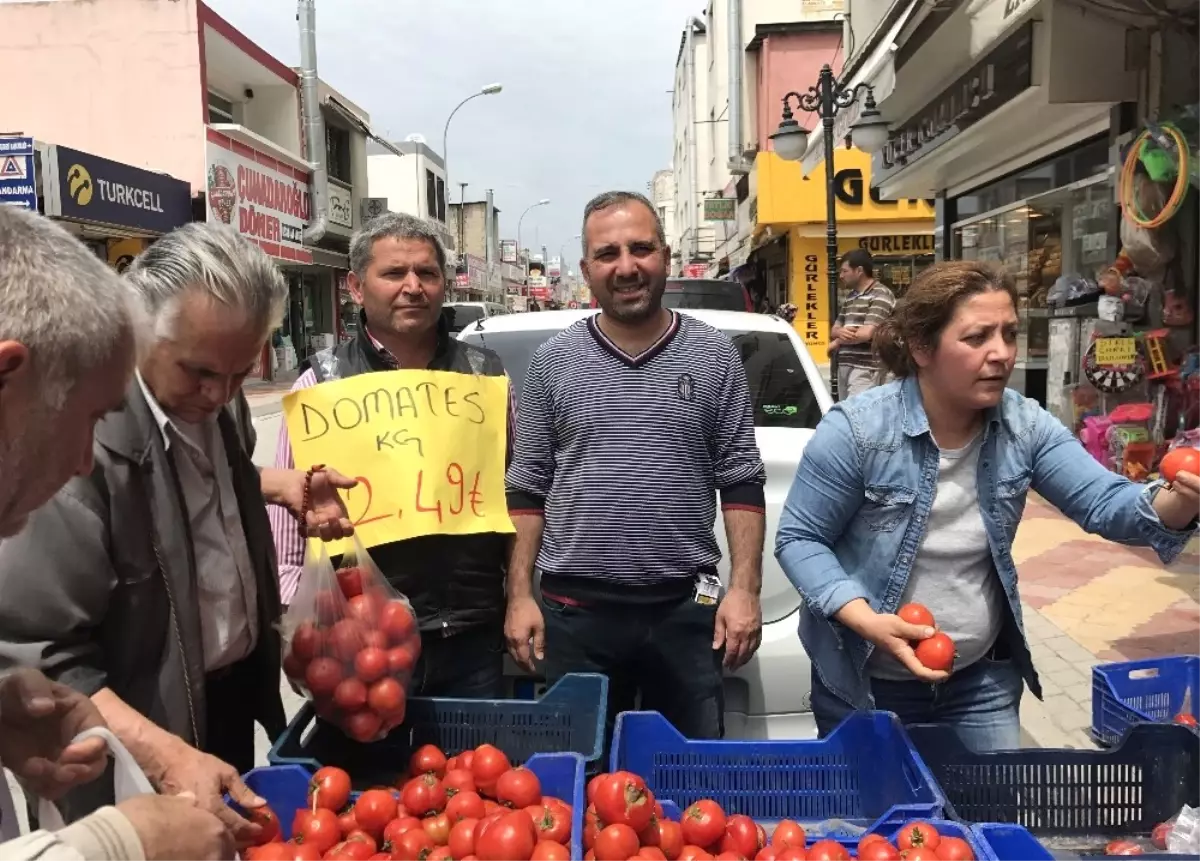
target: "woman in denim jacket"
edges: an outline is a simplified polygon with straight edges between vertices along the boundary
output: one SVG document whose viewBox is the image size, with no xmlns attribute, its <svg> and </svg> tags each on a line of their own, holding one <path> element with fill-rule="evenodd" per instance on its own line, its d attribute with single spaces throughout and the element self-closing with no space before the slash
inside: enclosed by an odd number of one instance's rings
<svg viewBox="0 0 1200 861">
<path fill-rule="evenodd" d="M 919 276 L 875 335 L 874 347 L 897 380 L 841 402 L 825 416 L 805 450 L 781 518 L 775 553 L 785 573 L 804 598 L 799 633 L 813 664 L 812 709 L 822 736 L 853 710 L 875 708 L 896 712 L 904 723 L 942 723 L 953 729 L 967 747 L 981 751 L 1019 747 L 1019 704 L 1024 684 L 1040 699 L 1041 691 L 1024 635 L 1012 544 L 1029 490 L 1035 490 L 1084 529 L 1120 543 L 1152 547 L 1165 564 L 1178 555 L 1194 530 L 1200 504 L 1200 477 L 1183 473 L 1172 486 L 1135 484 L 1101 467 L 1056 418 L 1006 385 L 1015 363 L 1018 323 L 1012 278 L 982 262 L 956 261 L 935 265 Z M 933 672 L 917 661 L 911 644 L 934 634 L 934 629 L 908 624 L 893 614 L 910 600 L 925 604 L 958 648 L 952 673 Z"/>
</svg>

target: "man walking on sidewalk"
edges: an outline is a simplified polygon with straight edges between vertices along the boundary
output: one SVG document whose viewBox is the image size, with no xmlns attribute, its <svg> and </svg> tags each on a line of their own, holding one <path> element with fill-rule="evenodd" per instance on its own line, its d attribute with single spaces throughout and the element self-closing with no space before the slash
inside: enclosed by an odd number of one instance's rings
<svg viewBox="0 0 1200 861">
<path fill-rule="evenodd" d="M 640 689 L 644 708 L 659 710 L 690 738 L 716 738 L 723 735 L 723 667 L 736 668 L 748 661 L 759 645 L 765 470 L 757 448 L 746 376 L 738 350 L 723 333 L 691 317 L 662 308 L 670 254 L 654 206 L 640 194 L 613 191 L 593 199 L 584 210 L 582 270 L 602 312 L 564 330 L 537 350 L 528 368 L 519 408 L 515 453 L 507 477 L 509 507 L 517 532 L 509 568 L 506 636 L 513 659 L 532 670 L 532 657 L 544 658 L 548 682 L 575 671 L 604 673 L 610 677 L 609 717 L 632 707 Z M 733 571 L 724 599 L 715 569 L 721 557 L 713 529 L 720 492 Z M 534 566 L 541 571 L 541 608 L 533 595 Z"/>
<path fill-rule="evenodd" d="M 840 273 L 841 280 L 851 291 L 831 329 L 830 355 L 836 351 L 838 359 L 838 400 L 845 400 L 883 382 L 883 371 L 872 350 L 872 341 L 877 326 L 890 316 L 895 302 L 894 294 L 888 287 L 874 279 L 872 256 L 864 249 L 853 249 L 842 258 Z"/>
</svg>

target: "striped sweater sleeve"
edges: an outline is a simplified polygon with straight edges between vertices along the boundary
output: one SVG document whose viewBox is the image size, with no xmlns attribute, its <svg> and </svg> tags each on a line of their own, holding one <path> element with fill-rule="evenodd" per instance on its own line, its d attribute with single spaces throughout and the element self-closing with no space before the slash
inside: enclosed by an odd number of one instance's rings
<svg viewBox="0 0 1200 861">
<path fill-rule="evenodd" d="M 276 550 L 281 598 L 282 604 L 286 607 L 295 593 L 302 573 L 305 550 L 305 538 L 299 522 L 286 508 L 276 505 L 268 505 L 268 515 Z M 286 422 L 281 415 L 274 466 L 283 469 L 294 469 L 295 465 Z M 316 374 L 310 369 L 301 374 L 293 386 L 292 392 L 317 385 Z"/>
<path fill-rule="evenodd" d="M 714 450 L 715 458 L 714 468 L 716 485 L 720 492 L 723 509 L 739 509 L 765 512 L 765 467 L 756 441 L 753 411 L 746 374 L 737 348 L 730 342 L 724 356 L 725 372 L 719 394 L 718 415 Z"/>
<path fill-rule="evenodd" d="M 517 410 L 517 420 L 512 459 L 506 474 L 506 488 L 509 513 L 513 515 L 543 514 L 547 497 L 551 489 L 554 472 L 554 434 L 553 409 L 545 379 L 542 357 L 536 353 L 527 371 Z"/>
</svg>

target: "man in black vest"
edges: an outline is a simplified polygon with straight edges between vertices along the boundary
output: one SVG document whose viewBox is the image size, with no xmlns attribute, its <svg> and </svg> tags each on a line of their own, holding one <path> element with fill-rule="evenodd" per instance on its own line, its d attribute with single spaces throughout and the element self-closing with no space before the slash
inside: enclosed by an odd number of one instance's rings
<svg viewBox="0 0 1200 861">
<path fill-rule="evenodd" d="M 362 373 L 400 369 L 425 369 L 497 376 L 506 373 L 496 353 L 454 339 L 442 311 L 445 294 L 446 254 L 435 232 L 424 220 L 407 214 L 387 213 L 368 222 L 351 240 L 348 288 L 362 310 L 357 336 L 335 348 L 314 354 L 292 391 Z M 503 695 L 504 570 L 508 543 L 507 535 L 491 533 L 461 536 L 429 535 L 371 548 L 371 556 L 392 585 L 410 600 L 420 621 L 423 654 L 414 674 L 414 695 L 497 698 Z M 285 509 L 270 505 L 270 518 L 279 560 L 281 593 L 285 605 L 295 593 L 303 563 L 305 541 L 297 520 Z M 281 426 L 275 465 L 292 469 L 293 455 L 285 423 Z M 512 413 L 510 401 L 508 447 L 512 446 Z"/>
</svg>

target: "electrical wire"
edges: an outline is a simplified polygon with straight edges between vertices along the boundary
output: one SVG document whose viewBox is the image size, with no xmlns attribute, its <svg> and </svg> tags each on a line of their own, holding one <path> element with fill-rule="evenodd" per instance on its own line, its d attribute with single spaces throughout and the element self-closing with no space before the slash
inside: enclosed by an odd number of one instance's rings
<svg viewBox="0 0 1200 861">
<path fill-rule="evenodd" d="M 1179 163 L 1175 185 L 1170 196 L 1158 214 L 1152 217 L 1145 216 L 1137 200 L 1135 179 L 1137 167 L 1143 147 L 1152 137 L 1150 130 L 1143 131 L 1131 145 L 1121 170 L 1119 187 L 1121 204 L 1124 216 L 1132 225 L 1146 229 L 1155 229 L 1166 223 L 1177 214 L 1187 196 L 1193 157 L 1185 137 L 1173 123 L 1163 123 L 1160 129 L 1171 138 L 1179 155 Z"/>
</svg>

